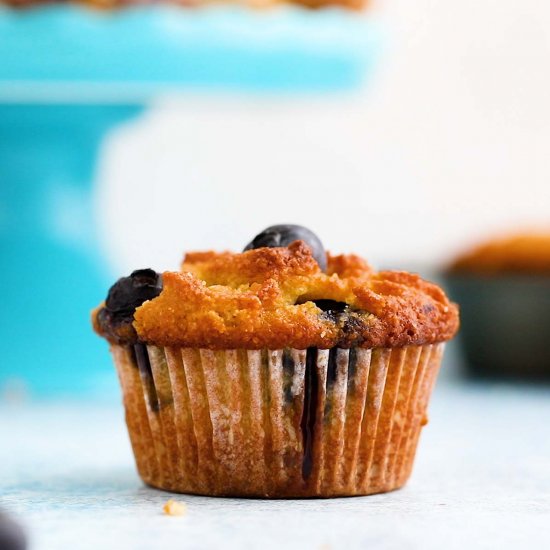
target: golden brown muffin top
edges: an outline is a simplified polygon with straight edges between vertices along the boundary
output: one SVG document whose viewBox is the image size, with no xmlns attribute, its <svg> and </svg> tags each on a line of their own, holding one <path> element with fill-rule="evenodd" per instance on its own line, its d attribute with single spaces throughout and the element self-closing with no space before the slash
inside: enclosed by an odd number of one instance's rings
<svg viewBox="0 0 550 550">
<path fill-rule="evenodd" d="M 328 266 L 326 274 L 321 271 L 308 246 L 303 241 L 296 241 L 287 247 L 275 248 L 260 248 L 241 253 L 194 252 L 186 255 L 180 272 L 166 272 L 162 275 L 163 287 L 159 296 L 143 303 L 135 312 L 133 325 L 140 341 L 163 346 L 175 346 L 217 349 L 277 349 L 288 347 L 300 349 L 361 346 L 365 348 L 419 345 L 450 340 L 458 329 L 458 310 L 439 287 L 411 273 L 392 271 L 375 272 L 364 260 L 354 255 L 327 256 Z M 110 334 L 98 321 L 99 307 L 94 313 L 94 326 L 98 332 L 112 341 L 122 342 L 128 333 Z"/>
<path fill-rule="evenodd" d="M 550 232 L 546 233 L 530 233 L 518 234 L 490 240 L 481 244 L 457 258 L 448 269 L 452 273 L 465 273 L 486 275 L 509 274 L 531 274 L 550 275 Z"/>
</svg>

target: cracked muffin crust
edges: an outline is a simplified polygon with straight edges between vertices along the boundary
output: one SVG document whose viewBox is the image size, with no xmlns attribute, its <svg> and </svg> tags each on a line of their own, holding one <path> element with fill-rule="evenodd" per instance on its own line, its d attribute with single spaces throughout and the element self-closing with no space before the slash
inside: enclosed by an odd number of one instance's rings
<svg viewBox="0 0 550 550">
<path fill-rule="evenodd" d="M 429 344 L 449 340 L 458 329 L 458 307 L 449 301 L 441 289 L 413 274 L 395 271 L 375 272 L 363 259 L 353 255 L 327 256 L 327 273 L 322 272 L 304 241 L 296 241 L 287 247 L 254 249 L 241 253 L 194 252 L 187 254 L 179 272 L 166 272 L 162 275 L 163 287 L 160 295 L 143 303 L 135 312 L 133 326 L 140 341 L 161 346 L 198 347 L 212 349 L 276 349 L 287 347 L 302 349 L 308 348 L 355 347 L 370 348 Z M 114 332 L 112 324 L 105 322 L 101 308 L 96 311 L 94 325 L 99 333 L 115 342 L 125 341 L 131 331 L 126 323 Z"/>
</svg>

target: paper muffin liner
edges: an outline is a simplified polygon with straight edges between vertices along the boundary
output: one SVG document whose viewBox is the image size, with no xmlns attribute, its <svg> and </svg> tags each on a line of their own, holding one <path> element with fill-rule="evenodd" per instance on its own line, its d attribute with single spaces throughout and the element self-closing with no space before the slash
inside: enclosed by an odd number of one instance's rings
<svg viewBox="0 0 550 550">
<path fill-rule="evenodd" d="M 218 351 L 138 345 L 132 346 L 113 346 L 113 354 L 122 387 L 128 429 L 139 473 L 146 484 L 169 491 L 210 495 L 265 497 L 321 497 L 363 495 L 388 491 L 401 487 L 410 475 L 421 428 L 426 422 L 427 406 L 441 360 L 444 344 L 386 349 L 342 349 L 228 350 Z"/>
</svg>

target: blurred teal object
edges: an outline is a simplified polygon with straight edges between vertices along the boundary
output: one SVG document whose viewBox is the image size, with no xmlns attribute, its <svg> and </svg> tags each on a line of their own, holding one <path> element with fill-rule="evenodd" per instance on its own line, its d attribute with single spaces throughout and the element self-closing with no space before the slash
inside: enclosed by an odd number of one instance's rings
<svg viewBox="0 0 550 550">
<path fill-rule="evenodd" d="M 65 393 L 100 390 L 110 374 L 104 347 L 99 345 L 91 330 L 89 312 L 105 294 L 111 275 L 104 261 L 96 239 L 93 216 L 92 185 L 96 153 L 104 134 L 114 126 L 140 112 L 140 106 L 122 105 L 0 105 L 0 253 L 2 258 L 1 285 L 5 290 L 0 311 L 0 333 L 5 346 L 0 365 L 1 380 L 24 380 L 34 394 Z"/>
<path fill-rule="evenodd" d="M 0 389 L 12 379 L 23 380 L 33 395 L 86 394 L 118 393 L 113 370 L 104 346 L 91 331 L 89 312 L 104 296 L 113 279 L 96 237 L 93 213 L 93 183 L 97 152 L 106 132 L 141 113 L 151 99 L 162 93 L 192 89 L 218 92 L 264 93 L 328 93 L 357 89 L 370 73 L 379 44 L 379 31 L 370 18 L 340 9 L 306 10 L 293 6 L 265 11 L 226 6 L 191 10 L 174 6 L 133 7 L 115 11 L 93 11 L 82 7 L 56 4 L 21 11 L 0 6 L 0 251 L 2 259 L 0 283 L 4 293 L 0 317 L 0 329 L 4 344 L 0 366 Z"/>
<path fill-rule="evenodd" d="M 20 100 L 25 95 L 35 97 L 46 94 L 83 94 L 88 97 L 108 94 L 116 98 L 145 99 L 168 88 L 191 87 L 278 91 L 325 91 L 345 89 L 361 84 L 368 74 L 378 48 L 379 32 L 375 23 L 365 16 L 343 9 L 329 8 L 315 11 L 289 6 L 267 10 L 257 10 L 233 6 L 204 7 L 199 9 L 188 9 L 171 5 L 129 7 L 114 11 L 98 11 L 76 6 L 58 4 L 29 10 L 0 9 L 0 99 Z M 29 89 L 28 83 L 40 84 L 34 90 Z"/>
</svg>

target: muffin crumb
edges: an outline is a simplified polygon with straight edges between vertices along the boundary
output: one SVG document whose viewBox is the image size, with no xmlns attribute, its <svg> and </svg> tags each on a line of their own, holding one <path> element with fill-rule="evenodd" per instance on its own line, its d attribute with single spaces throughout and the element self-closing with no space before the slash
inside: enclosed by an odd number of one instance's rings
<svg viewBox="0 0 550 550">
<path fill-rule="evenodd" d="M 163 511 L 166 515 L 173 516 L 182 516 L 186 514 L 187 508 L 186 504 L 172 499 L 170 499 L 163 505 Z"/>
</svg>

